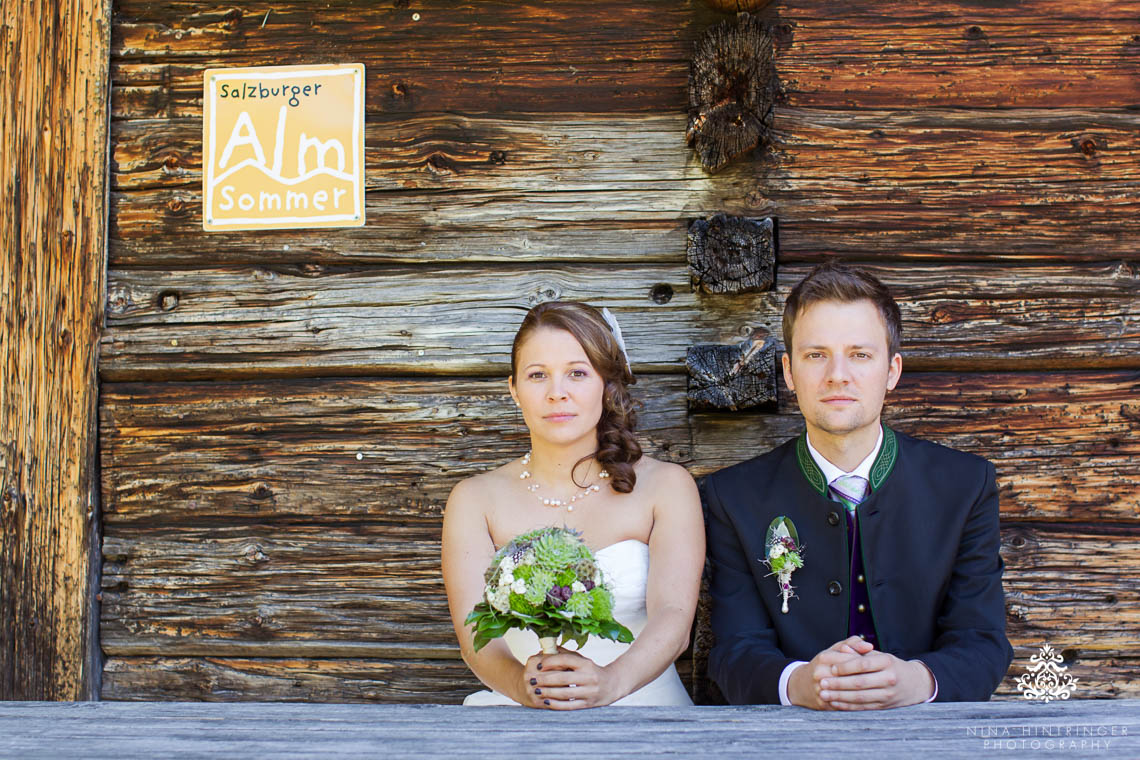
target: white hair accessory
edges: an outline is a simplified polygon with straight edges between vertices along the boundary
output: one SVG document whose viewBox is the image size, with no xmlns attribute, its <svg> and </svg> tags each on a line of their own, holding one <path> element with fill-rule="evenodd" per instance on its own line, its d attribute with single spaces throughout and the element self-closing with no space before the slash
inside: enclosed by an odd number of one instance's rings
<svg viewBox="0 0 1140 760">
<path fill-rule="evenodd" d="M 627 369 L 631 375 L 633 374 L 626 346 L 621 329 L 616 318 L 609 309 L 604 307 L 601 311 L 603 317 L 610 329 L 626 361 Z"/>
</svg>

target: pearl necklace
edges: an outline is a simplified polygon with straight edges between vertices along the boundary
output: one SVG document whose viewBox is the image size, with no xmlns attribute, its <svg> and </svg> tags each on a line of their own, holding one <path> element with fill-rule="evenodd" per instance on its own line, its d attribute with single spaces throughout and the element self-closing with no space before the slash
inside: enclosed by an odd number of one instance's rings
<svg viewBox="0 0 1140 760">
<path fill-rule="evenodd" d="M 572 496 L 567 502 L 560 499 L 544 498 L 537 493 L 541 485 L 537 483 L 530 483 L 525 488 L 545 505 L 555 508 L 566 506 L 568 512 L 572 512 L 574 508 L 574 503 L 585 498 L 591 494 L 600 490 L 600 485 L 594 484 L 588 486 L 581 492 Z M 521 461 L 524 467 L 530 466 L 531 452 L 527 452 Z M 532 475 L 529 470 L 525 469 L 518 477 L 522 480 L 530 479 Z M 599 479 L 608 479 L 611 475 L 603 468 L 599 473 Z"/>
</svg>

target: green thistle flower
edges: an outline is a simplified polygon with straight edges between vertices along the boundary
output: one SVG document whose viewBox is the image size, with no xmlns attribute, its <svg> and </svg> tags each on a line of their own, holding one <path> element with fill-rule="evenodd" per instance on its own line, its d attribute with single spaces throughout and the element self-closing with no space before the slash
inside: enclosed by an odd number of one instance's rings
<svg viewBox="0 0 1140 760">
<path fill-rule="evenodd" d="M 593 604 L 592 596 L 587 592 L 578 593 L 572 594 L 563 609 L 570 614 L 577 617 L 587 617 L 591 616 Z"/>
<path fill-rule="evenodd" d="M 555 584 L 555 578 L 554 574 L 546 570 L 536 569 L 528 580 L 528 589 L 526 595 L 527 600 L 534 605 L 540 605 L 544 603 L 547 593 Z"/>
<path fill-rule="evenodd" d="M 590 598 L 593 617 L 599 620 L 607 620 L 612 619 L 613 613 L 613 598 L 611 593 L 603 587 L 597 586 L 584 594 Z"/>
<path fill-rule="evenodd" d="M 540 536 L 534 546 L 536 564 L 541 567 L 552 570 L 557 570 L 567 567 L 579 558 L 579 546 L 566 540 L 558 534 Z"/>
</svg>

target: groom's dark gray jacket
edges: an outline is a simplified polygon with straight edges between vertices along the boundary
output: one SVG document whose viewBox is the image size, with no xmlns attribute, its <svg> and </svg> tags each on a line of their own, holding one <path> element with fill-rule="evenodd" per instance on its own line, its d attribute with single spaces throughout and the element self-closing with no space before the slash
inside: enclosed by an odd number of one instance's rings
<svg viewBox="0 0 1140 760">
<path fill-rule="evenodd" d="M 999 546 L 998 499 L 993 466 L 985 459 L 884 429 L 884 441 L 871 471 L 871 493 L 858 509 L 865 576 L 880 649 L 905 660 L 920 659 L 938 679 L 937 701 L 987 701 L 1008 669 L 1013 653 L 1006 637 Z M 807 660 L 848 635 L 850 567 L 845 520 L 838 504 L 828 498 L 825 479 L 807 449 L 803 434 L 768 453 L 710 475 L 703 482 L 711 573 L 712 628 L 716 641 L 709 658 L 709 673 L 731 704 L 779 703 L 778 680 L 785 666 L 795 660 Z M 796 595 L 783 615 L 777 582 L 763 563 L 767 527 L 780 514 L 793 520 L 803 549 L 804 566 L 791 576 Z"/>
</svg>

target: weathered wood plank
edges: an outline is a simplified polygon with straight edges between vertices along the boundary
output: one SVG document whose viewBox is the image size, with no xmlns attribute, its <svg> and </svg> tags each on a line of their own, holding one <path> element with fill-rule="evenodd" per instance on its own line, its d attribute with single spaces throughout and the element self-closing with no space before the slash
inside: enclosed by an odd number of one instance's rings
<svg viewBox="0 0 1140 760">
<path fill-rule="evenodd" d="M 1035 649 L 1045 642 L 1068 658 L 1135 657 L 1135 632 L 1140 629 L 1140 591 L 1132 576 L 1136 567 L 1140 566 L 1140 530 L 1096 525 L 1091 529 L 1022 524 L 1002 528 L 1002 554 L 1007 566 L 1003 580 L 1005 592 L 1010 642 Z"/>
<path fill-rule="evenodd" d="M 113 657 L 107 659 L 101 696 L 105 700 L 191 700 L 239 702 L 243 701 L 433 703 L 458 704 L 468 694 L 483 687 L 462 661 L 432 660 L 205 658 Z"/>
<path fill-rule="evenodd" d="M 323 379 L 318 381 L 178 384 L 105 384 L 101 412 L 103 507 L 107 523 L 173 524 L 220 520 L 266 520 L 292 517 L 353 516 L 370 519 L 437 519 L 450 489 L 458 480 L 525 452 L 525 429 L 500 379 L 372 380 Z M 1140 446 L 1137 372 L 964 374 L 907 373 L 888 400 L 887 420 L 898 429 L 990 458 L 998 468 L 1004 518 L 1088 522 L 1136 521 L 1140 515 L 1135 485 Z M 648 452 L 686 465 L 698 476 L 766 451 L 802 431 L 802 421 L 787 390 L 780 387 L 781 408 L 774 414 L 686 414 L 686 380 L 679 376 L 643 376 L 632 391 L 644 403 L 639 426 Z"/>
<path fill-rule="evenodd" d="M 693 43 L 710 23 L 725 17 L 696 2 L 629 2 L 600 5 L 589 1 L 509 3 L 419 2 L 415 8 L 368 4 L 316 9 L 302 0 L 220 9 L 197 3 L 155 4 L 131 2 L 118 9 L 112 70 L 115 118 L 200 115 L 201 71 L 212 66 L 276 65 L 287 50 L 292 62 L 326 62 L 331 49 L 341 58 L 364 62 L 369 69 L 367 105 L 370 112 L 408 112 L 681 110 L 685 105 L 685 85 Z M 1019 6 L 1015 17 L 1004 6 L 970 7 L 968 14 L 953 0 L 916 4 L 896 0 L 842 13 L 823 0 L 798 0 L 773 5 L 763 14 L 777 25 L 777 68 L 790 105 L 826 107 L 1128 107 L 1137 100 L 1137 12 L 1135 2 L 1036 3 Z"/>
<path fill-rule="evenodd" d="M 56 760 L 61 757 L 103 760 L 162 755 L 182 757 L 355 757 L 359 756 L 501 758 L 507 741 L 512 754 L 529 757 L 549 755 L 552 746 L 568 757 L 728 756 L 745 748 L 753 756 L 880 758 L 901 755 L 957 760 L 975 760 L 980 754 L 1132 757 L 1140 750 L 1140 700 L 1073 700 L 1043 704 L 1020 700 L 989 703 L 936 703 L 916 709 L 861 712 L 809 712 L 777 706 L 614 708 L 578 712 L 572 717 L 548 711 L 482 710 L 443 705 L 106 702 L 82 704 L 0 703 L 0 722 L 6 730 L 0 741 L 10 755 L 31 760 Z"/>
<path fill-rule="evenodd" d="M 260 656 L 277 656 L 277 646 L 296 651 L 303 644 L 310 655 L 338 653 L 336 643 L 375 644 L 379 655 L 396 647 L 429 656 L 458 657 L 439 568 L 439 522 L 328 521 L 306 524 L 112 529 L 104 541 L 102 647 L 110 654 L 180 655 L 210 649 L 213 655 L 231 655 L 256 649 Z M 1003 535 L 1009 637 L 1018 646 L 1036 647 L 1046 641 L 1070 657 L 1130 657 L 1140 616 L 1140 594 L 1128 571 L 1140 561 L 1140 534 L 1133 528 L 1091 533 L 1081 525 L 1062 529 L 1038 523 L 1005 525 Z"/>
<path fill-rule="evenodd" d="M 934 107 L 1080 107 L 1094 103 L 1124 107 L 1136 101 L 1140 68 L 1140 7 L 1132 0 L 1108 3 L 1088 0 L 1066 4 L 1057 2 L 1017 4 L 1015 13 L 1008 4 L 947 2 L 881 2 L 854 8 L 840 7 L 825 0 L 789 0 L 774 7 L 783 27 L 783 49 L 776 63 L 791 105 L 850 108 L 894 107 L 901 103 Z"/>
<path fill-rule="evenodd" d="M 1084 180 L 1133 180 L 1140 155 L 1140 115 L 1134 111 L 1013 109 L 991 110 L 878 111 L 783 108 L 777 110 L 769 152 L 748 166 L 730 167 L 715 175 L 722 190 L 758 172 L 766 191 L 791 190 L 806 182 L 869 183 L 887 180 L 900 184 L 952 179 L 991 179 L 995 181 Z M 685 115 L 620 113 L 602 115 L 504 114 L 468 115 L 449 113 L 377 117 L 366 124 L 366 187 L 370 190 L 454 191 L 499 188 L 515 190 L 590 190 L 609 186 L 646 192 L 663 183 L 694 186 L 707 176 L 692 160 L 684 139 Z M 112 187 L 118 191 L 201 186 L 201 119 L 183 118 L 116 122 L 112 127 Z"/>
<path fill-rule="evenodd" d="M 661 260 L 684 247 L 683 227 L 692 219 L 722 212 L 780 218 L 783 257 L 805 258 L 838 251 L 859 256 L 1018 257 L 1077 259 L 1134 258 L 1140 213 L 1136 207 L 1137 114 L 1129 112 L 1057 113 L 1037 110 L 946 112 L 844 112 L 786 109 L 777 116 L 775 142 L 764 157 L 736 164 L 711 177 L 700 169 L 683 143 L 684 117 L 618 114 L 595 118 L 432 116 L 385 120 L 369 125 L 368 174 L 370 227 L 332 232 L 205 233 L 201 228 L 198 120 L 129 122 L 117 126 L 114 181 L 125 191 L 112 193 L 112 265 L 154 267 L 263 262 L 270 251 L 275 261 L 317 262 L 629 260 Z"/>
<path fill-rule="evenodd" d="M 367 66 L 366 108 L 369 113 L 427 111 L 547 111 L 670 110 L 684 105 L 689 50 L 699 30 L 692 3 L 627 2 L 600 6 L 588 0 L 574 0 L 554 6 L 543 2 L 417 2 L 414 7 L 359 2 L 330 7 L 297 1 L 219 9 L 202 3 L 147 4 L 126 2 L 119 8 L 111 75 L 114 83 L 112 109 L 116 117 L 200 115 L 201 71 L 208 67 L 274 65 L 286 54 L 292 63 L 327 62 L 330 49 L 338 59 L 362 62 Z"/>
<path fill-rule="evenodd" d="M 760 327 L 779 335 L 783 297 L 809 269 L 801 264 L 781 267 L 776 292 L 729 297 L 691 293 L 688 268 L 680 262 L 672 266 L 585 266 L 550 268 L 388 268 L 357 271 L 275 268 L 180 271 L 121 270 L 111 273 L 108 288 L 108 330 L 102 341 L 101 374 L 107 380 L 336 374 L 507 374 L 510 342 L 526 309 L 542 299 L 582 300 L 612 309 L 620 318 L 638 371 L 680 371 L 691 344 L 736 342 Z M 1131 265 L 1014 266 L 938 266 L 913 263 L 869 266 L 893 289 L 903 311 L 907 364 L 916 369 L 1027 369 L 1033 367 L 1135 367 L 1140 360 L 1140 276 Z M 662 290 L 673 295 L 663 304 Z"/>
<path fill-rule="evenodd" d="M 94 695 L 98 677 L 98 649 L 92 616 L 92 553 L 98 542 L 95 453 L 97 380 L 95 366 L 105 295 L 107 108 L 110 0 L 89 0 L 49 3 L 2 0 L 0 8 L 0 224 L 0 486 L 0 699 L 74 700 Z"/>
<path fill-rule="evenodd" d="M 338 522 L 280 526 L 248 525 L 150 530 L 139 533 L 111 530 L 104 541 L 101 642 L 106 653 L 122 654 L 117 644 L 129 646 L 137 637 L 158 646 L 145 654 L 183 654 L 181 643 L 212 644 L 211 654 L 234 654 L 224 646 L 229 641 L 260 645 L 259 656 L 267 656 L 276 643 L 316 645 L 341 641 L 450 649 L 449 657 L 457 656 L 439 568 L 439 520 L 369 521 L 363 524 Z M 329 652 L 309 650 L 309 655 L 328 656 Z"/>
<path fill-rule="evenodd" d="M 191 523 L 214 519 L 264 520 L 286 516 L 356 516 L 369 519 L 438 519 L 449 490 L 458 481 L 526 452 L 527 442 L 522 418 L 508 396 L 505 380 L 324 380 L 301 382 L 107 385 L 102 410 L 104 510 L 107 522 L 168 522 L 181 514 Z M 634 387 L 643 403 L 639 432 L 648 453 L 683 462 L 689 455 L 684 378 L 645 378 Z"/>
</svg>

